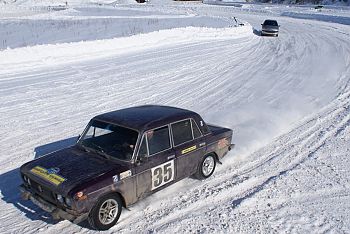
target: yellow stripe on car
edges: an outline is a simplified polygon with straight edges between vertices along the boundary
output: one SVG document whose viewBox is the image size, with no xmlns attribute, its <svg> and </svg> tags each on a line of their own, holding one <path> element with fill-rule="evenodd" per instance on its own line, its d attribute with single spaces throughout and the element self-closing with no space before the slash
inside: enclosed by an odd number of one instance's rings
<svg viewBox="0 0 350 234">
<path fill-rule="evenodd" d="M 185 154 L 197 149 L 197 146 L 195 145 L 193 146 L 192 146 L 181 151 L 181 154 Z"/>
<path fill-rule="evenodd" d="M 31 171 L 34 174 L 52 183 L 57 186 L 65 181 L 66 179 L 56 174 L 52 174 L 48 173 L 48 170 L 42 167 L 38 166 L 35 167 L 31 169 Z"/>
</svg>

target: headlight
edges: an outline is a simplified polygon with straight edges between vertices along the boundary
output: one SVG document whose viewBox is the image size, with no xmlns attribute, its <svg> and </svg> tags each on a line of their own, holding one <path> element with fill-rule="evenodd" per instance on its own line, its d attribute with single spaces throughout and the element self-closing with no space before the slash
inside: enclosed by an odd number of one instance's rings
<svg viewBox="0 0 350 234">
<path fill-rule="evenodd" d="M 59 202 L 62 203 L 64 202 L 63 196 L 61 195 L 57 195 L 57 197 L 56 197 Z"/>
<path fill-rule="evenodd" d="M 66 198 L 65 201 L 66 205 L 70 207 L 72 206 L 72 199 L 68 198 Z"/>
<path fill-rule="evenodd" d="M 29 185 L 31 185 L 31 181 L 30 180 L 27 176 L 23 175 L 23 178 L 24 182 L 28 184 Z"/>
</svg>

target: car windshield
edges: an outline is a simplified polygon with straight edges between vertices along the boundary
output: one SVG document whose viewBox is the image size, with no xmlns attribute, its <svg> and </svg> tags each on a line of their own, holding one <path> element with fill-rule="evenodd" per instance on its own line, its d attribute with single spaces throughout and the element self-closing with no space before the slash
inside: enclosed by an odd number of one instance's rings
<svg viewBox="0 0 350 234">
<path fill-rule="evenodd" d="M 277 21 L 271 20 L 266 20 L 264 23 L 264 25 L 277 26 L 278 26 L 278 25 Z"/>
<path fill-rule="evenodd" d="M 127 128 L 112 124 L 100 121 L 92 120 L 84 132 L 78 143 L 82 147 L 89 151 L 92 150 L 95 152 L 108 158 L 110 157 L 122 160 L 131 160 L 134 150 L 136 142 L 138 136 L 138 132 Z"/>
</svg>

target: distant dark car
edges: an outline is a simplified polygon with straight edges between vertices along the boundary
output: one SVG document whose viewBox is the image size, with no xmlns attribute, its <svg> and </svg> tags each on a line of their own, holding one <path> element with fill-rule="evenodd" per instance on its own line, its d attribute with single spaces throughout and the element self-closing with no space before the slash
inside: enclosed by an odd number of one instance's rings
<svg viewBox="0 0 350 234">
<path fill-rule="evenodd" d="M 94 117 L 90 122 L 75 145 L 49 154 L 24 164 L 20 169 L 24 184 L 20 186 L 22 198 L 31 201 L 52 215 L 54 219 L 65 219 L 78 223 L 87 218 L 93 228 L 101 230 L 109 229 L 117 222 L 121 213 L 122 207 L 127 207 L 145 197 L 189 176 L 193 176 L 199 179 L 204 179 L 212 175 L 219 160 L 224 157 L 231 148 L 232 130 L 206 124 L 197 113 L 187 110 L 172 107 L 151 105 L 129 108 L 107 113 Z"/>
<path fill-rule="evenodd" d="M 279 26 L 276 20 L 265 20 L 262 25 L 261 34 L 261 36 L 268 35 L 274 36 L 278 37 L 279 31 Z"/>
</svg>

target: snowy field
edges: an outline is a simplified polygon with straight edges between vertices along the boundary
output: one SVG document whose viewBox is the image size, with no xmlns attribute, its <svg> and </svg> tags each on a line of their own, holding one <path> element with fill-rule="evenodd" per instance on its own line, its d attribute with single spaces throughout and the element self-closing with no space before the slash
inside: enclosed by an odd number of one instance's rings
<svg viewBox="0 0 350 234">
<path fill-rule="evenodd" d="M 67 221 L 55 222 L 44 212 L 31 203 L 20 200 L 18 187 L 21 183 L 18 168 L 24 163 L 44 154 L 72 144 L 90 119 L 97 114 L 136 105 L 149 104 L 172 105 L 197 111 L 208 122 L 229 127 L 234 130 L 233 142 L 238 146 L 227 155 L 212 177 L 204 181 L 186 179 L 137 203 L 128 210 L 124 209 L 118 224 L 106 233 L 186 233 L 190 232 L 209 233 L 308 233 L 350 233 L 350 68 L 350 8 L 345 6 L 328 6 L 318 12 L 311 6 L 293 6 L 235 3 L 220 3 L 225 5 L 203 4 L 199 2 L 178 2 L 155 0 L 145 4 L 136 4 L 131 1 L 69 1 L 66 10 L 53 10 L 51 6 L 65 5 L 64 1 L 30 1 L 22 0 L 11 4 L 0 2 L 0 140 L 2 150 L 0 161 L 0 233 L 92 233 L 86 222 L 76 225 Z M 260 37 L 260 24 L 267 18 L 277 19 L 281 25 L 279 38 Z"/>
</svg>

